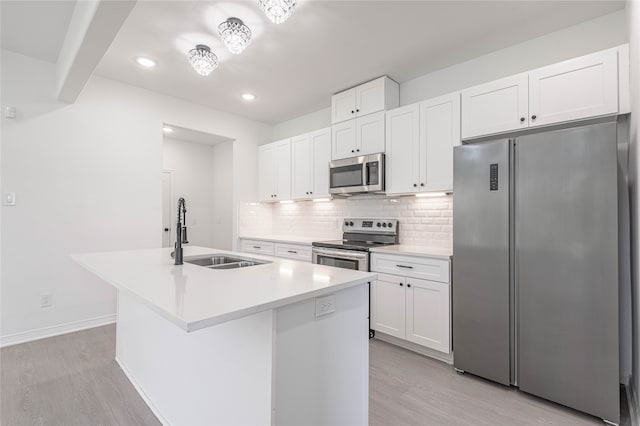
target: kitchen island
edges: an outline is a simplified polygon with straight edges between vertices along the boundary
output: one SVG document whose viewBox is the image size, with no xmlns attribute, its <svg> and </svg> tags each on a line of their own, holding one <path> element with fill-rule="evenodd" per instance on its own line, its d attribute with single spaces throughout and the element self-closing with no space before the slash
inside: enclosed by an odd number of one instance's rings
<svg viewBox="0 0 640 426">
<path fill-rule="evenodd" d="M 163 424 L 252 424 L 337 424 L 366 425 L 368 420 L 368 283 L 376 279 L 376 274 L 322 266 L 298 261 L 250 255 L 268 263 L 236 269 L 214 269 L 188 263 L 191 258 L 211 254 L 246 255 L 187 245 L 184 252 L 185 264 L 176 266 L 170 256 L 171 248 L 73 255 L 75 261 L 118 289 L 118 308 L 116 360 L 141 395 Z"/>
</svg>

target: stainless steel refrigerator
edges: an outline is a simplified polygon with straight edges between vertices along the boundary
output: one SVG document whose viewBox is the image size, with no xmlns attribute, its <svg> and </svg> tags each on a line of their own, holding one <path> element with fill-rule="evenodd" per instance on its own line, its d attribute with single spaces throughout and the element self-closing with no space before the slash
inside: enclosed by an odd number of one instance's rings
<svg viewBox="0 0 640 426">
<path fill-rule="evenodd" d="M 617 208 L 617 131 L 615 121 L 457 147 L 454 152 L 453 313 L 454 368 L 507 385 L 518 386 L 521 390 L 616 423 L 619 419 Z"/>
</svg>

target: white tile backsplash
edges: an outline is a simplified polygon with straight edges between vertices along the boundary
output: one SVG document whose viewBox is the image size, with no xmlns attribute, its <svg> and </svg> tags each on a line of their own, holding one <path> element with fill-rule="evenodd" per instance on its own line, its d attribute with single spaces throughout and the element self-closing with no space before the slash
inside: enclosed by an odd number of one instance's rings
<svg viewBox="0 0 640 426">
<path fill-rule="evenodd" d="M 400 242 L 404 244 L 452 248 L 452 196 L 428 197 L 404 197 L 392 198 L 376 196 L 368 197 L 361 196 L 347 199 L 337 199 L 327 202 L 313 202 L 307 201 L 288 204 L 248 203 L 240 207 L 239 215 L 239 235 L 262 235 L 266 234 L 295 235 L 325 239 L 333 239 L 340 238 L 342 234 L 342 222 L 345 217 L 382 218 L 398 219 L 400 223 Z"/>
</svg>

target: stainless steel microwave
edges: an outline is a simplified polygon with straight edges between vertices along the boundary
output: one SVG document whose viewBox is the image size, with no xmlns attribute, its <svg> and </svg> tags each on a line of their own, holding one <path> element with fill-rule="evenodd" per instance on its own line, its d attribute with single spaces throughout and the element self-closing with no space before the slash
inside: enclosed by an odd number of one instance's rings
<svg viewBox="0 0 640 426">
<path fill-rule="evenodd" d="M 380 193 L 385 191 L 385 170 L 384 161 L 385 157 L 383 153 L 374 154 L 331 161 L 329 165 L 330 193 L 339 195 L 361 193 Z"/>
</svg>

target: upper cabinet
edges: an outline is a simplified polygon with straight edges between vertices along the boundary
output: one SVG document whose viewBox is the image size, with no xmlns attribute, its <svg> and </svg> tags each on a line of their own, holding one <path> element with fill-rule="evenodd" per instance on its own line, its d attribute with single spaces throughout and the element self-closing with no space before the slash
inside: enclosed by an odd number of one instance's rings
<svg viewBox="0 0 640 426">
<path fill-rule="evenodd" d="M 624 55 L 625 48 L 610 49 L 559 63 L 514 76 L 470 88 L 462 92 L 462 139 L 513 131 L 527 128 L 619 113 L 619 54 Z M 623 86 L 624 75 L 621 74 L 620 88 Z M 622 57 L 620 63 L 626 63 Z M 623 91 L 620 96 L 627 96 Z"/>
<path fill-rule="evenodd" d="M 408 194 L 422 192 L 448 192 L 453 190 L 453 147 L 460 144 L 460 93 L 454 93 L 390 111 L 386 113 L 386 174 L 386 194 Z"/>
<path fill-rule="evenodd" d="M 377 112 L 398 107 L 399 103 L 399 85 L 395 82 L 387 77 L 381 77 L 376 79 L 332 96 L 332 124 L 338 123 Z"/>
<path fill-rule="evenodd" d="M 328 164 L 331 159 L 331 129 L 327 128 L 291 138 L 292 163 L 291 164 L 292 186 L 291 198 L 295 200 L 299 200 L 319 198 L 329 198 L 329 169 Z"/>
<path fill-rule="evenodd" d="M 274 201 L 287 200 L 291 198 L 291 139 L 286 139 L 260 146 L 258 151 L 259 181 L 259 197 L 260 201 Z"/>
<path fill-rule="evenodd" d="M 350 120 L 332 126 L 332 142 L 331 157 L 333 160 L 377 153 L 385 152 L 385 115 L 384 110 L 380 112 Z"/>
</svg>

